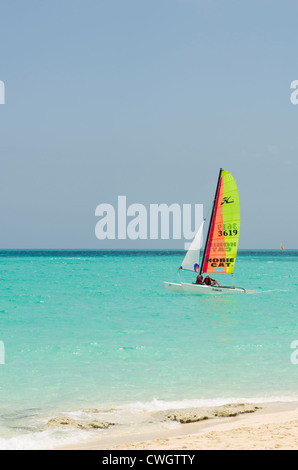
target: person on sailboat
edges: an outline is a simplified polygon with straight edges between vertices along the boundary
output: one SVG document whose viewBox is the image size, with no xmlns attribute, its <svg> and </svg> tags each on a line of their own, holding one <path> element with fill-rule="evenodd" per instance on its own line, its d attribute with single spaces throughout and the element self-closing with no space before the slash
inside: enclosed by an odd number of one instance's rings
<svg viewBox="0 0 298 470">
<path fill-rule="evenodd" d="M 203 276 L 199 274 L 196 279 L 196 283 L 194 284 L 198 284 L 203 285 Z"/>
<path fill-rule="evenodd" d="M 207 285 L 212 287 L 216 285 L 219 287 L 222 287 L 218 282 L 217 280 L 211 279 L 209 275 L 206 275 L 204 282 Z"/>
</svg>

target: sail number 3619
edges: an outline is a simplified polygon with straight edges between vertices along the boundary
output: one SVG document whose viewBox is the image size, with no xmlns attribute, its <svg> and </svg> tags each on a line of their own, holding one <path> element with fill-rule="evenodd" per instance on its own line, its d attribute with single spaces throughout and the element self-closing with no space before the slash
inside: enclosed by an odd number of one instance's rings
<svg viewBox="0 0 298 470">
<path fill-rule="evenodd" d="M 238 234 L 238 230 L 236 229 L 232 230 L 223 230 L 225 231 L 219 230 L 218 233 L 218 237 L 219 237 L 226 236 L 224 237 L 232 236 L 236 236 Z"/>
</svg>

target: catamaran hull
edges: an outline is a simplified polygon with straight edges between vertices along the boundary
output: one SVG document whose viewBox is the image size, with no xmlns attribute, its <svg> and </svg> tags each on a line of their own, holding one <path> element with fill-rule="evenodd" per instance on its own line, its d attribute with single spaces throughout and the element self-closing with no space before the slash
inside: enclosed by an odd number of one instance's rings
<svg viewBox="0 0 298 470">
<path fill-rule="evenodd" d="M 172 283 L 168 282 L 164 282 L 165 287 L 169 290 L 173 292 L 183 293 L 184 291 L 182 284 Z"/>
<path fill-rule="evenodd" d="M 241 288 L 223 287 L 214 286 L 214 287 L 202 285 L 193 284 L 185 283 L 178 284 L 176 283 L 164 282 L 165 287 L 169 290 L 173 292 L 182 293 L 189 293 L 199 295 L 210 295 L 227 294 L 231 294 L 244 293 L 247 291 Z"/>
</svg>

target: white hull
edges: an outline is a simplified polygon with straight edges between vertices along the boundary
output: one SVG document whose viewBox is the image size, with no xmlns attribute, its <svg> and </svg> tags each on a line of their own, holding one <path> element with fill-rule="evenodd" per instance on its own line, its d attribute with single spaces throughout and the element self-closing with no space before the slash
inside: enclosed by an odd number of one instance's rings
<svg viewBox="0 0 298 470">
<path fill-rule="evenodd" d="M 223 287 L 214 286 L 214 287 L 203 285 L 184 283 L 177 284 L 177 283 L 164 282 L 165 287 L 169 290 L 174 292 L 185 293 L 209 295 L 228 294 L 244 293 L 247 291 L 241 288 Z"/>
<path fill-rule="evenodd" d="M 168 282 L 164 282 L 165 287 L 169 290 L 175 292 L 183 293 L 184 291 L 182 284 L 172 283 Z"/>
</svg>

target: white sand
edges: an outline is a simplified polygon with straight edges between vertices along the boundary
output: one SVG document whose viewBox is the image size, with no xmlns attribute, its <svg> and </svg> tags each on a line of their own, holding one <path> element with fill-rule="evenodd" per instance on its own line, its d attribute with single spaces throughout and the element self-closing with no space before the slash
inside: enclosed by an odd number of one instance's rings
<svg viewBox="0 0 298 470">
<path fill-rule="evenodd" d="M 214 449 L 218 450 L 225 449 L 241 450 L 250 449 L 258 450 L 273 449 L 298 449 L 298 403 L 273 403 L 265 405 L 260 409 L 253 413 L 224 418 L 216 418 L 196 423 L 179 425 L 176 429 L 160 431 L 156 436 L 148 435 L 130 435 L 115 439 L 111 438 L 103 440 L 99 437 L 96 441 L 80 443 L 67 447 L 69 449 L 128 450 L 132 449 L 137 450 L 205 450 Z"/>
</svg>

